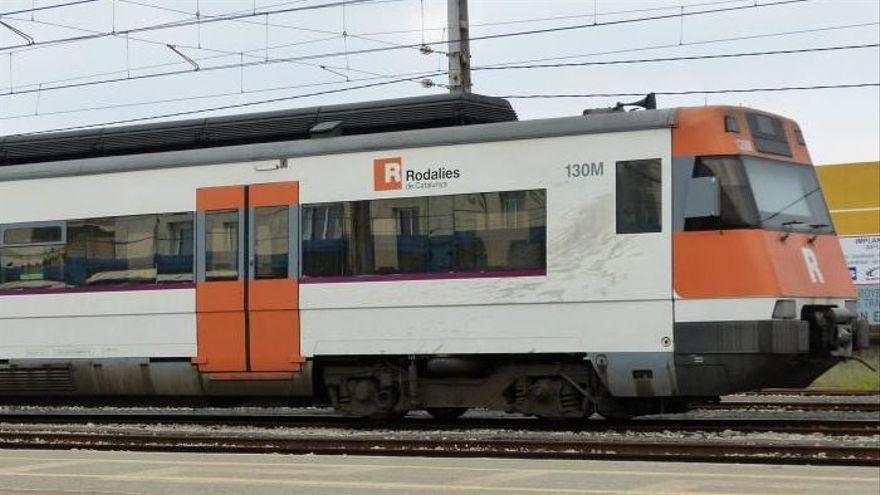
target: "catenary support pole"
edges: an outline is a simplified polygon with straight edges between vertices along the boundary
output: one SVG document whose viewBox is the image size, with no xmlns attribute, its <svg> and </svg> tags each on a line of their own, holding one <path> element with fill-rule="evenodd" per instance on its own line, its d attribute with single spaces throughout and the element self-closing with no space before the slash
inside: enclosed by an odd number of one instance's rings
<svg viewBox="0 0 880 495">
<path fill-rule="evenodd" d="M 468 15 L 467 0 L 447 0 L 449 54 L 449 90 L 453 94 L 471 93 L 471 82 Z"/>
</svg>

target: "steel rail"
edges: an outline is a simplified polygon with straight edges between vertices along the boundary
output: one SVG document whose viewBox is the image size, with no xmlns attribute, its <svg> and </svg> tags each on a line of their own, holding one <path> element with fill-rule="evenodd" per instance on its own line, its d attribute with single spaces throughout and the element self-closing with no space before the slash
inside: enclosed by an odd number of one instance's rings
<svg viewBox="0 0 880 495">
<path fill-rule="evenodd" d="M 880 435 L 880 419 L 850 420 L 746 419 L 638 419 L 626 422 L 615 422 L 598 419 L 588 420 L 547 421 L 535 418 L 464 418 L 448 421 L 412 417 L 396 420 L 371 420 L 338 416 L 309 416 L 237 414 L 161 413 L 157 414 L 93 413 L 0 413 L 0 424 L 31 425 L 53 424 L 58 425 L 155 425 L 250 426 L 269 428 L 291 427 L 308 428 L 333 428 L 357 431 L 371 430 L 418 431 L 454 431 L 487 429 L 513 431 L 596 432 L 717 432 L 814 434 L 856 436 Z"/>
<path fill-rule="evenodd" d="M 831 445 L 822 446 L 802 444 L 753 444 L 722 442 L 581 441 L 479 440 L 358 438 L 238 436 L 220 435 L 168 435 L 142 432 L 118 434 L 53 433 L 37 432 L 0 432 L 0 449 L 77 449 L 217 453 L 271 453 L 294 454 L 447 457 L 476 457 L 550 459 L 596 459 L 780 464 L 812 464 L 880 467 L 880 447 L 866 447 Z"/>
<path fill-rule="evenodd" d="M 754 392 L 748 392 L 742 395 L 753 396 L 751 395 L 762 396 L 784 396 L 788 395 L 801 396 L 851 396 L 855 397 L 874 396 L 880 396 L 880 389 L 876 390 L 852 389 L 822 388 L 801 389 L 769 388 Z"/>
<path fill-rule="evenodd" d="M 814 411 L 835 411 L 858 412 L 880 412 L 880 402 L 849 402 L 783 401 L 738 400 L 734 401 L 724 401 L 713 403 L 700 404 L 694 409 L 725 410 L 749 410 L 760 409 L 783 410 Z"/>
</svg>

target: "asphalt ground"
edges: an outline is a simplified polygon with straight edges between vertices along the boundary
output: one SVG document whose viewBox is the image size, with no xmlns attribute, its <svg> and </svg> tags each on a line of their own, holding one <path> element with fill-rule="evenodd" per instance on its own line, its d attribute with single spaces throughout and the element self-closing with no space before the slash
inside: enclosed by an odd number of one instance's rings
<svg viewBox="0 0 880 495">
<path fill-rule="evenodd" d="M 880 468 L 830 467 L 732 464 L 486 459 L 364 457 L 358 456 L 306 456 L 223 454 L 136 453 L 122 452 L 0 450 L 0 495 L 156 495 L 163 494 L 212 495 L 278 495 L 303 494 L 326 495 L 397 494 L 641 494 L 645 495 L 700 494 L 710 495 L 801 494 L 880 494 Z"/>
</svg>

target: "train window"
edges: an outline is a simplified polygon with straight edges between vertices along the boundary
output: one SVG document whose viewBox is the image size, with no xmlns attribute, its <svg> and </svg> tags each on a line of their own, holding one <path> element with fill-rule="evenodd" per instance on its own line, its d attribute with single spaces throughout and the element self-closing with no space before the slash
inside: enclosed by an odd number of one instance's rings
<svg viewBox="0 0 880 495">
<path fill-rule="evenodd" d="M 61 245 L 45 245 L 43 246 L 5 246 L 0 249 L 0 289 L 36 289 L 66 287 L 64 272 L 65 246 Z"/>
<path fill-rule="evenodd" d="M 191 282 L 193 278 L 193 212 L 139 215 L 50 222 L 44 222 L 24 228 L 8 226 L 2 229 L 0 253 L 0 289 L 19 289 L 62 288 L 114 284 Z"/>
<path fill-rule="evenodd" d="M 194 233 L 193 212 L 160 214 L 157 225 L 156 267 L 158 283 L 192 282 L 193 278 Z"/>
<path fill-rule="evenodd" d="M 273 206 L 271 207 L 259 207 L 254 210 L 254 233 L 255 267 L 254 275 L 256 279 L 275 279 L 288 277 L 289 235 L 289 206 Z"/>
<path fill-rule="evenodd" d="M 546 267 L 546 190 L 532 190 L 376 200 L 305 206 L 303 218 L 303 276 L 383 275 L 387 274 L 480 272 L 519 269 L 542 269 Z M 332 237 L 322 234 L 332 230 Z"/>
<path fill-rule="evenodd" d="M 42 224 L 33 224 L 21 227 L 7 227 L 2 230 L 2 237 L 0 237 L 0 245 L 10 246 L 15 245 L 59 244 L 64 242 L 64 226 L 62 221 L 48 225 Z"/>
<path fill-rule="evenodd" d="M 616 220 L 617 234 L 661 232 L 661 159 L 644 160 L 622 161 L 616 163 Z"/>
<path fill-rule="evenodd" d="M 783 127 L 782 121 L 778 118 L 766 115 L 755 113 L 746 113 L 746 119 L 752 135 L 755 148 L 760 152 L 785 156 L 792 156 L 791 152 Z"/>
<path fill-rule="evenodd" d="M 154 283 L 157 278 L 155 263 L 157 215 L 139 215 L 135 216 L 68 221 L 68 236 L 66 272 L 67 278 L 73 285 L 93 285 L 131 283 Z"/>
<path fill-rule="evenodd" d="M 369 215 L 369 232 L 360 229 L 356 244 L 364 247 L 359 264 L 355 266 L 356 274 L 426 273 L 430 270 L 430 255 L 432 242 L 441 234 L 437 229 L 438 214 L 442 216 L 443 210 L 433 198 L 422 197 L 381 200 L 363 203 L 362 208 L 367 210 L 363 215 Z"/>
<path fill-rule="evenodd" d="M 453 212 L 455 227 L 454 271 L 464 272 L 541 268 L 546 267 L 546 190 L 532 190 L 457 195 Z"/>
<path fill-rule="evenodd" d="M 240 219 L 238 210 L 218 210 L 205 213 L 205 277 L 207 281 L 235 280 L 239 279 L 239 271 Z"/>
<path fill-rule="evenodd" d="M 349 260 L 347 255 L 348 249 L 348 239 L 343 233 L 343 225 L 345 224 L 344 203 L 329 203 L 303 207 L 302 214 L 302 241 L 303 273 L 312 276 L 331 276 L 350 275 Z"/>
<path fill-rule="evenodd" d="M 724 119 L 725 127 L 725 132 L 739 133 L 740 131 L 738 123 L 735 117 L 731 115 L 726 115 Z"/>
<path fill-rule="evenodd" d="M 692 177 L 715 177 L 720 186 L 720 210 L 718 216 L 693 218 L 686 218 L 684 226 L 684 230 L 690 231 L 741 228 L 756 224 L 758 220 L 758 214 L 747 179 L 745 171 L 740 160 L 734 157 L 703 157 L 696 160 Z"/>
</svg>

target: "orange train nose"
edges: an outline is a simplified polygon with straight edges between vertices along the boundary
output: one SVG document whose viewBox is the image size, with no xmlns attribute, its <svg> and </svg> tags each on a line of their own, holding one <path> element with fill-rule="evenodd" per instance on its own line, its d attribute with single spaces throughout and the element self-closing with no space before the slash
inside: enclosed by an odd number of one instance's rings
<svg viewBox="0 0 880 495">
<path fill-rule="evenodd" d="M 675 292 L 683 298 L 738 297 L 756 296 L 779 297 L 831 297 L 854 298 L 857 292 L 851 281 L 837 237 L 826 235 L 815 236 L 808 234 L 758 230 L 727 230 L 715 231 L 675 232 L 673 239 Z"/>
</svg>

